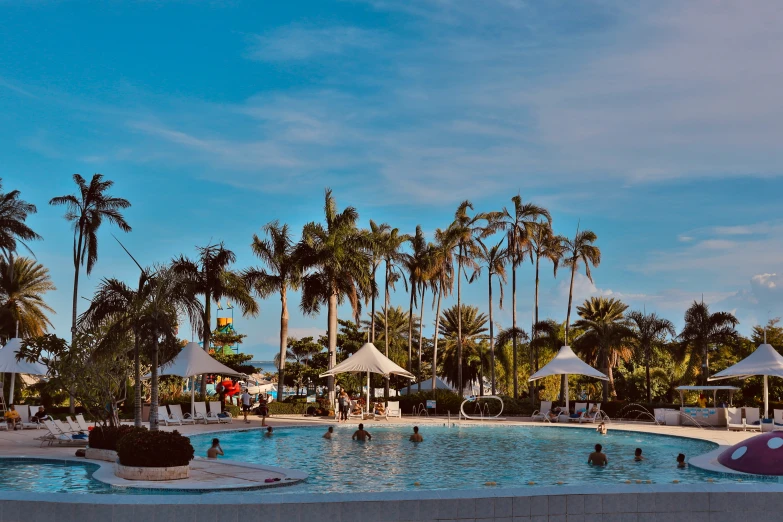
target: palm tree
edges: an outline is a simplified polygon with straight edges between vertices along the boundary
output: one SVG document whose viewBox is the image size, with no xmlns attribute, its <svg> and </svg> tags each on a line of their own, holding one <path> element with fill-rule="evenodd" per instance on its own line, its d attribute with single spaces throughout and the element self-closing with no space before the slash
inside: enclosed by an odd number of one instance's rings
<svg viewBox="0 0 783 522">
<path fill-rule="evenodd" d="M 513 387 L 513 380 L 518 379 L 519 355 L 519 351 L 513 349 L 513 345 L 520 346 L 525 342 L 529 340 L 529 337 L 525 331 L 520 328 L 509 327 L 505 329 L 501 329 L 495 339 L 495 346 L 498 353 L 498 360 L 506 375 L 506 382 L 507 390 Z M 510 355 L 506 348 L 509 343 L 513 344 Z M 512 379 L 510 385 L 508 379 Z"/>
<path fill-rule="evenodd" d="M 295 290 L 299 288 L 302 276 L 302 269 L 298 252 L 292 239 L 287 223 L 281 226 L 277 220 L 267 224 L 262 228 L 268 237 L 262 240 L 254 234 L 251 246 L 253 253 L 266 264 L 268 271 L 261 269 L 250 269 L 244 272 L 244 277 L 248 282 L 263 299 L 274 293 L 278 293 L 281 301 L 280 336 L 280 342 L 278 362 L 278 389 L 283 391 L 285 383 L 285 367 L 287 348 L 289 313 L 287 303 L 287 289 Z"/>
<path fill-rule="evenodd" d="M 386 242 L 391 229 L 390 225 L 384 223 L 379 225 L 374 221 L 370 219 L 370 228 L 368 232 L 368 236 L 371 243 L 371 273 L 372 281 L 376 282 L 377 271 L 384 259 L 384 250 L 386 246 Z M 377 287 L 372 291 L 371 300 L 371 313 L 370 342 L 374 343 L 376 339 L 375 319 L 376 317 L 375 308 L 375 304 L 377 296 Z"/>
<path fill-rule="evenodd" d="M 40 240 L 40 236 L 36 233 L 25 223 L 28 216 L 37 212 L 36 206 L 20 199 L 20 191 L 16 190 L 6 193 L 2 193 L 2 178 L 0 178 L 0 252 L 7 258 L 17 250 L 17 242 L 22 244 L 29 251 L 25 241 Z"/>
<path fill-rule="evenodd" d="M 441 309 L 442 298 L 451 294 L 453 289 L 454 275 L 453 253 L 454 247 L 454 237 L 447 231 L 437 229 L 435 235 L 435 244 L 431 245 L 429 271 L 428 275 L 433 292 L 433 304 L 437 295 L 437 305 L 433 346 L 432 377 L 432 390 L 436 390 L 438 351 L 438 343 L 440 327 Z"/>
<path fill-rule="evenodd" d="M 317 314 L 324 303 L 328 305 L 328 336 L 329 370 L 336 364 L 337 333 L 337 307 L 347 298 L 353 310 L 354 318 L 357 322 L 361 311 L 360 297 L 373 295 L 377 289 L 371 274 L 371 255 L 372 243 L 368 236 L 357 228 L 358 214 L 354 207 L 349 207 L 338 213 L 336 203 L 330 189 L 325 190 L 325 224 L 311 222 L 304 226 L 300 245 L 303 267 L 312 271 L 303 278 L 301 305 L 302 311 L 309 314 Z M 334 401 L 334 376 L 329 376 L 328 381 L 330 400 Z"/>
<path fill-rule="evenodd" d="M 584 354 L 589 354 L 588 359 L 599 361 L 606 369 L 609 380 L 608 386 L 603 386 L 603 402 L 608 401 L 609 395 L 616 396 L 613 374 L 613 368 L 618 364 L 620 359 L 629 360 L 632 352 L 623 344 L 632 334 L 627 322 L 624 317 L 624 313 L 628 306 L 617 299 L 601 297 L 593 297 L 585 301 L 583 305 L 577 307 L 577 313 L 582 318 L 574 323 L 574 327 L 583 329 L 584 333 L 577 339 L 577 351 Z"/>
<path fill-rule="evenodd" d="M 172 260 L 171 267 L 173 273 L 183 276 L 189 289 L 197 296 L 204 296 L 203 316 L 201 321 L 202 329 L 202 338 L 204 350 L 208 352 L 211 345 L 211 307 L 213 301 L 219 301 L 224 298 L 236 303 L 243 314 L 253 316 L 258 314 L 259 308 L 251 293 L 250 285 L 239 272 L 233 271 L 228 267 L 237 260 L 234 252 L 226 248 L 222 242 L 220 244 L 197 247 L 198 257 L 195 261 L 182 255 Z M 202 376 L 201 385 L 201 395 L 206 396 L 206 376 Z"/>
<path fill-rule="evenodd" d="M 463 268 L 470 268 L 475 269 L 477 265 L 474 260 L 479 251 L 477 240 L 486 238 L 492 234 L 501 226 L 500 220 L 500 213 L 496 212 L 486 213 L 477 213 L 472 217 L 468 214 L 468 210 L 473 210 L 473 204 L 466 200 L 460 204 L 455 214 L 454 220 L 448 229 L 448 233 L 454 237 L 454 247 L 457 251 L 457 309 L 461 310 L 461 277 Z M 457 346 L 456 350 L 458 383 L 462 383 L 462 345 L 461 324 L 462 314 L 458 312 L 457 317 L 458 325 Z M 484 226 L 480 225 L 481 221 L 485 222 Z"/>
<path fill-rule="evenodd" d="M 685 314 L 685 325 L 679 336 L 682 348 L 679 359 L 682 359 L 685 353 L 689 353 L 691 362 L 699 362 L 701 369 L 701 383 L 706 386 L 709 375 L 709 362 L 708 349 L 710 344 L 728 344 L 736 341 L 738 336 L 735 327 L 739 322 L 733 314 L 726 312 L 716 312 L 711 314 L 707 304 L 694 301 Z"/>
<path fill-rule="evenodd" d="M 592 282 L 592 278 L 590 268 L 591 263 L 594 267 L 599 266 L 601 259 L 601 253 L 599 248 L 593 245 L 597 238 L 596 234 L 588 230 L 577 233 L 573 240 L 567 239 L 563 245 L 564 265 L 571 268 L 571 276 L 569 290 L 568 308 L 565 326 L 565 341 L 567 346 L 569 339 L 570 318 L 572 303 L 574 279 L 580 263 L 583 263 L 585 267 L 585 273 L 589 281 Z"/>
<path fill-rule="evenodd" d="M 533 232 L 538 227 L 540 219 L 545 219 L 547 223 L 551 224 L 551 217 L 548 210 L 531 203 L 523 204 L 521 196 L 517 195 L 511 198 L 514 205 L 513 211 L 503 208 L 501 225 L 507 234 L 507 247 L 512 269 L 512 328 L 515 332 L 517 328 L 516 297 L 516 269 L 531 255 L 530 244 L 530 238 Z M 513 397 L 518 399 L 518 378 L 517 374 L 518 354 L 518 345 L 519 331 L 511 337 L 513 345 Z"/>
<path fill-rule="evenodd" d="M 645 367 L 646 391 L 647 403 L 651 403 L 650 357 L 653 346 L 664 342 L 667 334 L 673 337 L 677 335 L 672 322 L 653 313 L 647 314 L 640 311 L 633 311 L 626 315 L 633 326 L 632 334 L 632 338 L 635 343 L 637 348 L 643 355 Z"/>
<path fill-rule="evenodd" d="M 444 339 L 444 348 L 442 358 L 442 375 L 461 389 L 479 380 L 481 376 L 481 358 L 480 341 L 486 337 L 488 319 L 486 315 L 479 312 L 477 307 L 467 305 L 461 307 L 453 306 L 445 310 L 439 326 L 439 333 Z M 458 358 L 457 352 L 459 345 L 463 347 L 465 358 L 471 359 L 475 362 L 466 366 L 467 372 L 460 372 L 461 363 Z M 458 381 L 461 375 L 465 381 Z"/>
<path fill-rule="evenodd" d="M 44 300 L 45 293 L 56 289 L 50 278 L 48 269 L 31 258 L 15 257 L 8 253 L 8 258 L 0 256 L 0 330 L 5 337 L 21 336 L 26 337 L 35 337 L 44 335 L 52 325 L 46 313 L 56 313 Z M 15 334 L 17 324 L 19 332 Z"/>
<path fill-rule="evenodd" d="M 493 288 L 492 283 L 493 277 L 497 277 L 500 281 L 500 297 L 499 306 L 502 311 L 504 293 L 503 286 L 507 281 L 505 265 L 508 255 L 507 249 L 502 248 L 503 240 L 491 247 L 487 247 L 480 239 L 478 242 L 480 248 L 477 256 L 478 266 L 471 277 L 471 282 L 480 275 L 482 268 L 486 268 L 488 277 L 489 323 L 490 372 L 491 384 L 491 392 L 494 396 L 496 392 L 495 369 L 494 327 L 493 318 Z M 516 344 L 516 338 L 513 343 Z"/>
<path fill-rule="evenodd" d="M 407 281 L 403 278 L 404 274 L 398 265 L 404 261 L 404 255 L 401 251 L 401 248 L 404 243 L 410 240 L 410 236 L 406 234 L 400 234 L 399 229 L 395 228 L 388 232 L 383 242 L 382 253 L 385 269 L 384 287 L 385 291 L 384 312 L 384 322 L 385 328 L 388 328 L 388 319 L 387 315 L 390 302 L 390 289 L 394 289 L 396 282 L 402 278 L 407 292 Z M 384 332 L 385 351 L 385 355 L 389 357 L 388 330 Z M 385 401 L 388 402 L 390 378 L 386 376 L 385 381 Z M 373 316 L 373 322 L 376 320 Z M 410 360 L 408 365 L 410 369 Z"/>
<path fill-rule="evenodd" d="M 404 255 L 402 263 L 408 275 L 408 281 L 410 288 L 408 346 L 408 371 L 412 373 L 412 350 L 414 317 L 413 310 L 417 300 L 421 301 L 419 323 L 423 325 L 423 299 L 427 284 L 428 261 L 428 246 L 423 232 L 420 225 L 417 225 L 415 235 L 410 239 L 412 252 Z M 419 335 L 418 355 L 417 382 L 420 390 L 421 372 L 421 354 L 423 330 Z M 410 381 L 407 388 L 410 394 Z"/>
<path fill-rule="evenodd" d="M 540 262 L 542 259 L 551 261 L 553 264 L 553 276 L 555 277 L 564 252 L 564 245 L 566 238 L 562 236 L 554 235 L 550 223 L 538 221 L 532 228 L 529 238 L 530 251 L 535 263 L 535 290 L 533 326 L 530 331 L 534 342 L 539 330 L 534 326 L 539 323 L 539 274 Z M 539 367 L 539 354 L 537 348 L 530 351 L 535 363 L 530 365 L 538 372 Z M 531 393 L 531 401 L 533 396 Z"/>
<path fill-rule="evenodd" d="M 94 174 L 89 184 L 80 174 L 74 174 L 73 179 L 78 188 L 78 193 L 52 198 L 48 204 L 56 206 L 66 205 L 65 219 L 73 223 L 74 233 L 73 253 L 74 277 L 72 307 L 71 346 L 76 343 L 76 332 L 78 300 L 78 288 L 80 267 L 86 263 L 86 272 L 89 276 L 98 258 L 98 242 L 97 233 L 104 219 L 116 225 L 126 234 L 132 230 L 120 211 L 132 206 L 128 200 L 111 196 L 107 192 L 115 183 L 110 180 L 104 180 L 102 174 Z M 74 412 L 73 396 L 70 396 L 70 412 Z"/>
</svg>

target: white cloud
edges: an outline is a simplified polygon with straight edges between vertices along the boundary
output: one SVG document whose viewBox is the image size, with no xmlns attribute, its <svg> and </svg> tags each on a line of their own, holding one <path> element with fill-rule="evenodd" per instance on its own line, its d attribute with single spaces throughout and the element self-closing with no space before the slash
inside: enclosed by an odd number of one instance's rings
<svg viewBox="0 0 783 522">
<path fill-rule="evenodd" d="M 299 339 L 306 337 L 312 337 L 317 341 L 318 337 L 327 333 L 323 328 L 313 327 L 290 327 L 288 331 L 288 337 Z M 274 335 L 270 335 L 264 338 L 261 342 L 266 345 L 279 346 L 280 339 L 279 337 L 279 333 L 275 333 Z"/>
<path fill-rule="evenodd" d="M 308 27 L 300 25 L 289 25 L 254 37 L 252 48 L 249 52 L 249 57 L 256 60 L 274 62 L 307 60 L 328 55 L 339 55 L 353 49 L 371 49 L 377 47 L 380 43 L 381 37 L 379 33 L 356 27 L 346 26 L 320 27 Z"/>
</svg>

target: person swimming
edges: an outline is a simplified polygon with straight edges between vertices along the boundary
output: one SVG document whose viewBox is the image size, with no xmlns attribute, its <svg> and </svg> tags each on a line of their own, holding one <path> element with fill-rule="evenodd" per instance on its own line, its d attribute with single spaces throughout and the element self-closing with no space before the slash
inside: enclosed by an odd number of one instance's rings
<svg viewBox="0 0 783 522">
<path fill-rule="evenodd" d="M 596 432 L 601 434 L 602 435 L 606 435 L 608 430 L 605 423 L 601 422 L 596 429 Z"/>
<path fill-rule="evenodd" d="M 334 428 L 330 426 L 327 431 L 323 436 L 324 439 L 332 439 L 333 431 L 334 433 Z"/>
<path fill-rule="evenodd" d="M 270 425 L 268 428 L 267 426 L 267 430 L 265 434 L 266 437 L 271 437 L 273 434 L 273 429 Z"/>
<path fill-rule="evenodd" d="M 645 460 L 645 459 L 642 455 L 642 449 L 640 448 L 636 448 L 635 453 L 634 460 L 638 462 Z"/>
<path fill-rule="evenodd" d="M 364 430 L 364 426 L 361 422 L 358 427 L 359 428 L 352 436 L 352 440 L 356 440 L 360 441 L 371 440 L 372 436 L 368 432 Z"/>
<path fill-rule="evenodd" d="M 608 464 L 608 460 L 606 456 L 602 451 L 602 445 L 597 443 L 594 447 L 595 451 L 589 455 L 588 464 L 592 465 L 605 466 Z"/>
<path fill-rule="evenodd" d="M 412 442 L 423 442 L 423 438 L 421 434 L 420 435 L 418 426 L 414 426 L 413 429 L 414 433 L 410 436 L 409 440 Z"/>
<path fill-rule="evenodd" d="M 679 453 L 676 460 L 677 462 L 677 468 L 686 468 L 687 466 L 685 454 Z"/>
<path fill-rule="evenodd" d="M 213 438 L 212 442 L 212 446 L 207 450 L 207 457 L 210 459 L 217 459 L 218 455 L 223 456 L 224 453 L 220 445 L 220 442 L 218 438 Z"/>
</svg>

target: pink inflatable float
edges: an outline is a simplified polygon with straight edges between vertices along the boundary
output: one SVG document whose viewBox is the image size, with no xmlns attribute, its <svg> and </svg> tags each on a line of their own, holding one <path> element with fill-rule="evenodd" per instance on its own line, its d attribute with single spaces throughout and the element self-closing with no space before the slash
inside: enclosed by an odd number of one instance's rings
<svg viewBox="0 0 783 522">
<path fill-rule="evenodd" d="M 771 432 L 758 435 L 737 444 L 724 451 L 718 458 L 718 462 L 727 468 L 744 473 L 764 475 L 783 475 L 783 432 Z"/>
</svg>

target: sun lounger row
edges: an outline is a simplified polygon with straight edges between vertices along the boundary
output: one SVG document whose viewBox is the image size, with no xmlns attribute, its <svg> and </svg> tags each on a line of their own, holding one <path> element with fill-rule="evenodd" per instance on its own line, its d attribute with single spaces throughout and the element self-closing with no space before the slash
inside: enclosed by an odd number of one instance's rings
<svg viewBox="0 0 783 522">
<path fill-rule="evenodd" d="M 200 422 L 205 424 L 214 423 L 232 423 L 232 418 L 230 414 L 226 413 L 222 413 L 220 401 L 213 401 L 209 402 L 209 410 L 208 412 L 206 402 L 194 402 L 194 411 L 192 415 L 188 413 L 183 414 L 181 405 L 177 404 L 168 405 L 168 411 L 166 406 L 159 406 L 158 411 L 158 423 L 166 425 L 177 425 L 194 424 Z"/>
<path fill-rule="evenodd" d="M 44 426 L 40 423 L 33 420 L 40 406 L 21 404 L 23 405 L 13 405 L 14 409 L 19 414 L 21 421 L 18 425 L 21 429 L 39 429 Z M 2 428 L 7 429 L 7 424 L 2 422 Z M 46 415 L 44 419 L 51 419 L 50 415 Z"/>
<path fill-rule="evenodd" d="M 42 422 L 48 433 L 36 439 L 41 441 L 41 446 L 47 445 L 51 446 L 55 444 L 59 445 L 78 446 L 86 446 L 88 442 L 88 425 L 81 414 L 77 414 L 75 419 L 66 416 L 66 421 L 44 419 Z"/>
<path fill-rule="evenodd" d="M 553 422 L 600 422 L 605 416 L 601 410 L 601 403 L 575 403 L 573 414 L 563 408 L 554 407 L 552 401 L 542 401 L 540 410 L 533 411 L 532 420 L 536 421 Z"/>
</svg>

